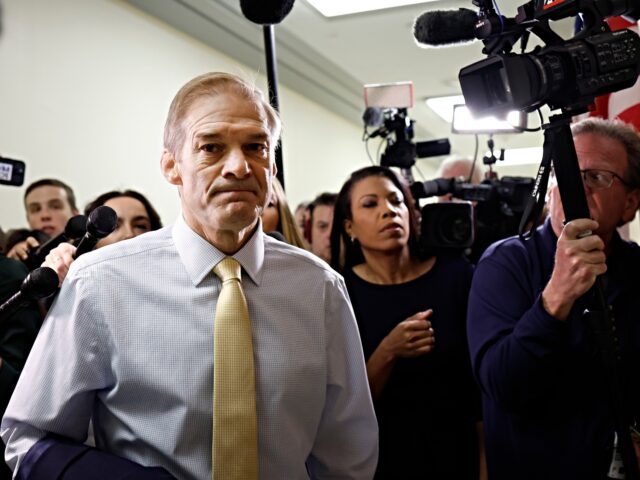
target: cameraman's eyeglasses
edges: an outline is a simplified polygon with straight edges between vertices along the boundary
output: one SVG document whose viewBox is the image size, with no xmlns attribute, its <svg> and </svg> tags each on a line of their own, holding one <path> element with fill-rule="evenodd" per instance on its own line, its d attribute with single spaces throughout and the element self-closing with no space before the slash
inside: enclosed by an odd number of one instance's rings
<svg viewBox="0 0 640 480">
<path fill-rule="evenodd" d="M 580 170 L 580 172 L 586 186 L 594 190 L 610 188 L 615 178 L 617 178 L 624 186 L 630 187 L 630 185 L 621 177 L 615 173 L 607 170 L 592 169 Z"/>
</svg>

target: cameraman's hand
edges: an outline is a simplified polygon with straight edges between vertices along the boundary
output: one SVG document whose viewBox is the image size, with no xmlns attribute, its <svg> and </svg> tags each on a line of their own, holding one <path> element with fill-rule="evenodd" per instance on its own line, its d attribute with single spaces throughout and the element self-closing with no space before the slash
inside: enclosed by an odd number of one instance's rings
<svg viewBox="0 0 640 480">
<path fill-rule="evenodd" d="M 430 309 L 422 312 L 419 312 L 403 321 L 398 324 L 383 340 L 380 346 L 384 349 L 394 358 L 402 357 L 407 358 L 417 357 L 428 353 L 434 348 L 435 340 L 434 332 L 429 319 L 434 312 Z"/>
<path fill-rule="evenodd" d="M 49 252 L 41 266 L 42 267 L 48 267 L 52 269 L 57 273 L 59 280 L 59 286 L 61 285 L 67 274 L 70 267 L 74 260 L 73 256 L 76 251 L 76 247 L 68 243 L 62 243 Z"/>
<path fill-rule="evenodd" d="M 595 220 L 583 219 L 577 219 L 566 224 L 558 240 L 555 258 L 555 264 L 551 278 L 542 294 L 543 306 L 548 313 L 559 320 L 566 320 L 575 301 L 592 287 L 597 276 L 607 272 L 606 257 L 604 250 L 604 243 L 601 238 L 590 233 L 598 228 L 598 224 Z"/>
<path fill-rule="evenodd" d="M 12 247 L 6 255 L 9 258 L 22 261 L 27 260 L 30 250 L 34 250 L 40 246 L 40 243 L 33 237 L 29 236 L 27 239 L 16 244 Z"/>
</svg>

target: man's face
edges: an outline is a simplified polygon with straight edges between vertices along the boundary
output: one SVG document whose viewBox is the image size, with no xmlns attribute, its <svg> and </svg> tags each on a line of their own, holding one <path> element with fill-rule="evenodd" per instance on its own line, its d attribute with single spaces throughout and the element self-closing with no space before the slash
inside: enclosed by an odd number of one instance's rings
<svg viewBox="0 0 640 480">
<path fill-rule="evenodd" d="M 599 228 L 595 233 L 608 243 L 617 227 L 621 224 L 630 221 L 635 215 L 640 199 L 640 192 L 636 189 L 630 189 L 618 178 L 614 178 L 610 188 L 594 189 L 585 184 L 585 191 L 591 217 L 599 223 Z M 589 133 L 584 133 L 573 137 L 578 159 L 580 170 L 597 169 L 612 172 L 624 179 L 628 163 L 627 155 L 623 145 L 617 141 L 599 134 Z M 552 193 L 553 197 L 550 204 L 550 213 L 555 232 L 561 231 L 564 215 L 558 193 L 555 189 Z"/>
<path fill-rule="evenodd" d="M 27 214 L 27 220 L 30 228 L 43 231 L 48 235 L 52 237 L 58 235 L 64 231 L 67 221 L 77 212 L 72 210 L 66 192 L 63 188 L 55 186 L 45 185 L 34 189 L 25 197 L 25 206 Z"/>
<path fill-rule="evenodd" d="M 203 97 L 195 101 L 182 123 L 184 134 L 183 143 L 175 158 L 169 151 L 163 154 L 162 165 L 164 176 L 173 184 L 178 185 L 184 218 L 195 231 L 205 238 L 210 238 L 208 233 L 226 231 L 239 232 L 255 225 L 270 195 L 271 180 L 276 170 L 273 160 L 274 144 L 264 111 L 253 102 L 230 91 L 219 95 Z"/>
<path fill-rule="evenodd" d="M 330 261 L 331 253 L 330 237 L 334 211 L 334 206 L 324 205 L 318 205 L 313 209 L 311 231 L 311 249 L 314 254 L 328 262 Z"/>
</svg>

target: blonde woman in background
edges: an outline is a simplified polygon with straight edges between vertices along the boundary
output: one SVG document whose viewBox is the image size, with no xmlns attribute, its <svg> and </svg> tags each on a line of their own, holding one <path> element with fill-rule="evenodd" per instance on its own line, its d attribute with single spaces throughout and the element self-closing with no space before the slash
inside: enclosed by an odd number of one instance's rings
<svg viewBox="0 0 640 480">
<path fill-rule="evenodd" d="M 283 236 L 285 241 L 291 245 L 308 250 L 309 246 L 302 237 L 297 227 L 296 221 L 288 205 L 283 187 L 278 180 L 274 178 L 271 198 L 268 204 L 264 209 L 262 215 L 263 230 L 265 233 L 278 232 Z"/>
</svg>

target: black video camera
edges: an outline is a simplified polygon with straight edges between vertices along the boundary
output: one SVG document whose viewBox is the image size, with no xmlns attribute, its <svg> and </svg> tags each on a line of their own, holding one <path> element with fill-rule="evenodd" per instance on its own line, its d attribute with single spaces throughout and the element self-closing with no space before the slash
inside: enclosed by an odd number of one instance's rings
<svg viewBox="0 0 640 480">
<path fill-rule="evenodd" d="M 376 111 L 370 107 L 365 111 L 364 120 L 366 125 L 371 122 L 370 118 L 376 118 L 375 122 L 380 125 L 378 129 L 369 134 L 367 138 L 381 137 L 387 140 L 387 145 L 380 159 L 380 165 L 390 167 L 397 167 L 405 170 L 410 169 L 415 163 L 415 158 L 424 158 L 433 156 L 448 155 L 450 151 L 450 144 L 447 138 L 428 141 L 413 142 L 415 121 L 409 118 L 406 108 L 386 108 Z"/>
<path fill-rule="evenodd" d="M 411 169 L 415 163 L 415 159 L 450 154 L 450 144 L 448 139 L 442 139 L 419 142 L 413 142 L 415 121 L 408 116 L 407 109 L 414 105 L 413 86 L 412 82 L 398 82 L 385 84 L 370 84 L 364 86 L 364 93 L 366 109 L 363 115 L 364 129 L 363 141 L 378 137 L 386 140 L 386 147 L 380 158 L 380 165 L 388 167 L 399 167 L 410 183 L 412 182 Z M 368 127 L 377 128 L 369 134 Z"/>
<path fill-rule="evenodd" d="M 434 203 L 425 205 L 422 209 L 421 238 L 423 245 L 428 249 L 434 251 L 467 251 L 468 258 L 475 263 L 490 244 L 496 241 L 517 234 L 520 219 L 528 201 L 534 182 L 534 178 L 505 176 L 501 180 L 494 176 L 486 179 L 480 184 L 476 185 L 452 178 L 448 179 L 441 178 L 421 183 L 417 182 L 410 187 L 415 199 L 451 194 L 453 197 L 468 201 L 463 203 Z"/>
<path fill-rule="evenodd" d="M 640 37 L 629 29 L 611 32 L 604 19 L 610 16 L 623 15 L 640 11 L 637 0 L 533 0 L 519 7 L 517 16 L 512 19 L 498 15 L 489 0 L 474 0 L 474 4 L 480 7 L 479 20 L 475 28 L 476 36 L 484 41 L 485 47 L 483 51 L 489 57 L 462 69 L 458 75 L 466 104 L 474 114 L 486 115 L 506 112 L 510 110 L 533 111 L 546 103 L 552 110 L 561 108 L 566 112 L 582 112 L 597 96 L 630 87 L 635 83 L 640 71 Z M 584 28 L 567 42 L 549 28 L 549 21 L 562 19 L 582 12 Z M 522 51 L 531 32 L 545 42 L 545 48 L 537 47 L 531 52 L 518 54 L 510 52 L 516 41 L 521 40 Z"/>
</svg>

